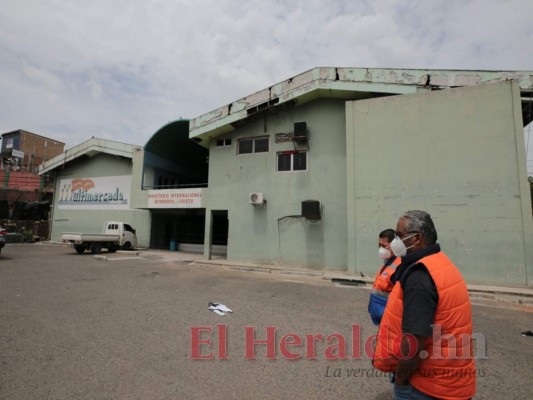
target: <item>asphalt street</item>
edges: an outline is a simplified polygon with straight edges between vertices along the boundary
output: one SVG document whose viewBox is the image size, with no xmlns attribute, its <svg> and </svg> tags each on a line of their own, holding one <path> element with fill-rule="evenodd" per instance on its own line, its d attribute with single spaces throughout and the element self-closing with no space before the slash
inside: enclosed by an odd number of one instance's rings
<svg viewBox="0 0 533 400">
<path fill-rule="evenodd" d="M 391 399 L 389 379 L 373 370 L 364 349 L 367 338 L 377 332 L 366 311 L 369 290 L 357 287 L 339 287 L 326 280 L 310 276 L 274 275 L 260 272 L 229 271 L 214 265 L 192 264 L 195 255 L 178 261 L 157 253 L 117 254 L 107 260 L 89 254 L 79 255 L 66 246 L 45 244 L 12 244 L 5 247 L 0 256 L 0 399 L 381 399 Z M 473 305 L 474 331 L 477 339 L 478 399 L 533 399 L 532 371 L 533 357 L 533 337 L 523 337 L 520 332 L 533 329 L 533 308 L 520 308 L 484 302 Z M 234 312 L 221 317 L 208 309 L 208 302 L 223 303 Z M 259 344 L 271 334 L 269 344 Z"/>
</svg>

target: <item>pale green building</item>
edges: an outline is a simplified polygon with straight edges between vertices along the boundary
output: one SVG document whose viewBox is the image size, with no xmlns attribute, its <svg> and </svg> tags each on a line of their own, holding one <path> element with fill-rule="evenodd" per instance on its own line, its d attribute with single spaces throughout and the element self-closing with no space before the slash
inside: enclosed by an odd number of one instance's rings
<svg viewBox="0 0 533 400">
<path fill-rule="evenodd" d="M 141 246 L 203 252 L 207 259 L 222 253 L 230 260 L 336 270 L 373 275 L 378 267 L 377 236 L 382 229 L 394 228 L 400 213 L 412 209 L 426 210 L 433 216 L 443 250 L 453 259 L 469 282 L 524 285 L 533 285 L 533 213 L 526 167 L 523 127 L 532 122 L 533 71 L 466 71 L 346 68 L 315 68 L 193 119 L 176 121 L 159 129 L 142 148 L 131 146 L 122 154 L 103 151 L 92 157 L 79 157 L 63 170 L 61 157 L 47 163 L 41 172 L 57 171 L 56 197 L 61 195 L 62 179 L 131 175 L 129 209 L 120 216 L 130 220 L 142 237 Z M 76 218 L 87 225 L 94 222 L 92 210 L 67 210 L 55 200 L 52 232 L 55 236 Z"/>
<path fill-rule="evenodd" d="M 149 234 L 150 216 L 149 211 L 132 208 L 132 190 L 133 154 L 142 150 L 140 147 L 108 140 L 92 138 L 41 164 L 39 174 L 53 174 L 55 182 L 51 218 L 51 240 L 58 241 L 64 232 L 100 233 L 105 221 L 123 221 L 136 228 L 139 247 L 148 247 L 150 238 Z"/>
<path fill-rule="evenodd" d="M 215 215 L 226 214 L 229 220 L 227 259 L 302 266 L 319 269 L 332 268 L 373 275 L 379 264 L 377 256 L 377 235 L 384 228 L 394 227 L 400 213 L 412 209 L 423 209 L 433 216 L 443 250 L 457 263 L 468 281 L 473 282 L 531 285 L 533 274 L 533 226 L 531 201 L 526 169 L 523 129 L 532 120 L 531 99 L 533 88 L 533 72 L 404 70 L 343 68 L 315 68 L 190 121 L 190 138 L 209 149 L 209 180 L 204 195 L 206 222 L 205 257 L 211 257 L 209 244 Z M 320 216 L 302 217 L 310 204 Z M 250 204 L 258 197 L 261 204 Z"/>
</svg>

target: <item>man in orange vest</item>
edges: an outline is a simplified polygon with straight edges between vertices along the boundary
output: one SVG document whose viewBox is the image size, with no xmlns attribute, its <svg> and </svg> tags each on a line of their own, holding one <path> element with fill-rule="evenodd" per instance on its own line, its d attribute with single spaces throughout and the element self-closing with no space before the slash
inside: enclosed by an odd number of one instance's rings
<svg viewBox="0 0 533 400">
<path fill-rule="evenodd" d="M 459 270 L 440 249 L 434 224 L 429 214 L 423 211 L 413 210 L 402 215 L 397 223 L 395 239 L 391 243 L 391 250 L 402 259 L 394 277 L 395 285 L 389 297 L 378 333 L 373 361 L 374 367 L 382 371 L 391 372 L 395 399 L 440 399 L 461 400 L 473 398 L 476 391 L 476 372 L 473 351 L 471 308 L 466 284 Z"/>
<path fill-rule="evenodd" d="M 378 241 L 378 256 L 383 260 L 383 264 L 378 271 L 374 281 L 369 300 L 368 311 L 374 324 L 379 326 L 390 292 L 392 291 L 393 285 L 391 278 L 400 262 L 401 259 L 397 257 L 391 251 L 390 244 L 396 235 L 394 229 L 386 229 L 379 234 Z"/>
</svg>

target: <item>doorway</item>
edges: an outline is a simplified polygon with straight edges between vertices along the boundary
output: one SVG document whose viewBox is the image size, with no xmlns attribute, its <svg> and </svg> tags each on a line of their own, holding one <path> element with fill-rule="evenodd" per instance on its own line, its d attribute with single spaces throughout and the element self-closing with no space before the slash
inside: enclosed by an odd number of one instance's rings
<svg viewBox="0 0 533 400">
<path fill-rule="evenodd" d="M 212 222 L 211 247 L 211 253 L 216 255 L 223 256 L 227 257 L 228 235 L 229 229 L 229 225 L 228 210 L 212 210 L 211 213 Z"/>
<path fill-rule="evenodd" d="M 152 223 L 150 247 L 156 249 L 170 249 L 170 243 L 175 241 L 177 250 L 183 250 L 197 252 L 202 252 L 204 239 L 205 217 L 205 209 L 180 209 L 178 210 L 152 211 Z"/>
</svg>

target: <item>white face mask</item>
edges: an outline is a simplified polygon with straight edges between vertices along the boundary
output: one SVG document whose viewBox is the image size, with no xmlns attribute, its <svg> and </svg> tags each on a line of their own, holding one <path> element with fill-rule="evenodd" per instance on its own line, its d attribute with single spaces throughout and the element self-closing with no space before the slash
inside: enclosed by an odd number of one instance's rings
<svg viewBox="0 0 533 400">
<path fill-rule="evenodd" d="M 403 241 L 407 239 L 416 235 L 416 233 L 415 232 L 414 234 L 407 236 L 402 239 L 400 239 L 397 235 L 390 244 L 391 249 L 394 254 L 398 257 L 402 257 L 406 255 L 409 248 L 414 247 L 414 245 L 407 247 L 405 245 Z"/>
<path fill-rule="evenodd" d="M 379 258 L 385 260 L 386 260 L 390 258 L 391 256 L 391 252 L 385 248 L 381 247 L 379 247 L 379 252 L 378 250 Z"/>
</svg>

